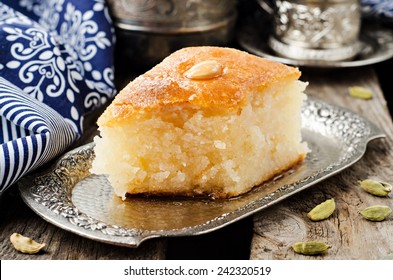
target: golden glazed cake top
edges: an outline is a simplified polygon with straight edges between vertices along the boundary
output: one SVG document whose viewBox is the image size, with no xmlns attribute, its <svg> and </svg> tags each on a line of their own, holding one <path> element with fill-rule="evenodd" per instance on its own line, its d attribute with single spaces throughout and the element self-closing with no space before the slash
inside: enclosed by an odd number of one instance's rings
<svg viewBox="0 0 393 280">
<path fill-rule="evenodd" d="M 159 64 L 131 82 L 117 95 L 112 103 L 98 120 L 99 126 L 110 126 L 139 112 L 155 110 L 170 105 L 194 105 L 198 108 L 205 108 L 211 110 L 236 109 L 246 102 L 250 92 L 261 91 L 266 87 L 278 81 L 293 80 L 300 78 L 300 73 L 298 69 L 265 59 L 235 49 L 219 47 L 188 47 L 175 52 L 166 58 Z"/>
</svg>

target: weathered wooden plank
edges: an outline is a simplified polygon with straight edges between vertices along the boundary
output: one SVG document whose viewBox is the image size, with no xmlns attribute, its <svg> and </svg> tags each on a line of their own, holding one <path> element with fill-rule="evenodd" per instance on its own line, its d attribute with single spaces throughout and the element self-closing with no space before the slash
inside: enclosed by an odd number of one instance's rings
<svg viewBox="0 0 393 280">
<path fill-rule="evenodd" d="M 372 121 L 385 131 L 387 138 L 373 141 L 369 145 L 365 156 L 357 163 L 339 174 L 316 185 L 254 216 L 254 234 L 251 247 L 250 259 L 378 259 L 391 258 L 393 253 L 393 216 L 382 222 L 370 222 L 361 217 L 358 212 L 368 206 L 376 204 L 388 205 L 393 208 L 393 201 L 392 196 L 385 198 L 375 197 L 361 190 L 357 185 L 357 181 L 371 176 L 377 176 L 388 182 L 393 182 L 393 161 L 392 152 L 393 126 L 384 98 L 379 86 L 377 78 L 372 68 L 359 68 L 327 71 L 306 72 L 302 79 L 309 81 L 308 94 L 338 105 L 348 108 L 356 112 Z M 295 242 L 317 240 L 323 241 L 332 246 L 327 253 L 319 256 L 305 256 L 294 253 L 290 246 Z M 314 206 L 333 196 L 336 201 L 337 209 L 329 219 L 317 222 L 310 221 L 306 215 Z M 371 89 L 374 93 L 374 99 L 368 100 L 354 99 L 348 95 L 348 87 L 354 85 L 363 86 Z"/>
</svg>

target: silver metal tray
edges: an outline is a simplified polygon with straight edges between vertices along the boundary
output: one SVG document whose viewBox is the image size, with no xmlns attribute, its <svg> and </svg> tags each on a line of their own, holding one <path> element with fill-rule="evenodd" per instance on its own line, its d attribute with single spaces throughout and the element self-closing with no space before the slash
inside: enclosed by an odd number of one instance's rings
<svg viewBox="0 0 393 280">
<path fill-rule="evenodd" d="M 368 141 L 385 136 L 381 130 L 371 123 L 358 115 L 343 108 L 331 105 L 321 101 L 309 98 L 303 107 L 302 114 L 302 133 L 311 150 L 304 162 L 295 168 L 237 198 L 212 200 L 208 198 L 154 197 L 138 197 L 128 198 L 124 201 L 114 195 L 112 189 L 105 176 L 91 175 L 89 171 L 94 155 L 92 143 L 78 148 L 62 156 L 50 170 L 20 180 L 19 187 L 22 198 L 36 213 L 49 222 L 69 231 L 94 240 L 123 246 L 136 247 L 144 240 L 156 237 L 197 235 L 218 229 L 268 207 L 337 173 L 359 160 L 365 152 Z"/>
</svg>

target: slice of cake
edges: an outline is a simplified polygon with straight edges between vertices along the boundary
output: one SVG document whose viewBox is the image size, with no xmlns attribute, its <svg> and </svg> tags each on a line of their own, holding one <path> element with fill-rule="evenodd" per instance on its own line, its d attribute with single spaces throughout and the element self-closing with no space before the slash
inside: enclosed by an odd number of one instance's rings
<svg viewBox="0 0 393 280">
<path fill-rule="evenodd" d="M 191 47 L 182 49 L 172 54 L 156 66 L 127 85 L 117 96 L 98 120 L 100 136 L 95 138 L 95 158 L 91 172 L 98 174 L 107 174 L 116 194 L 124 198 L 126 194 L 174 195 L 191 196 L 209 195 L 215 198 L 227 198 L 247 192 L 257 185 L 292 167 L 304 159 L 307 152 L 307 145 L 301 141 L 301 104 L 306 97 L 303 92 L 307 84 L 298 80 L 300 73 L 298 69 L 264 59 L 235 49 L 216 47 Z"/>
</svg>

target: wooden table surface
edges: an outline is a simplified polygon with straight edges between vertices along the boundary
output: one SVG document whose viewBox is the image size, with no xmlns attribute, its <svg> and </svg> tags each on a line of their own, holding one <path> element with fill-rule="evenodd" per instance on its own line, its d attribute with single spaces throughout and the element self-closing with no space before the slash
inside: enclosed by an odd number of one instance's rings
<svg viewBox="0 0 393 280">
<path fill-rule="evenodd" d="M 16 188 L 12 188 L 0 199 L 0 259 L 30 259 L 34 260 L 53 259 L 280 259 L 393 259 L 393 216 L 382 222 L 371 222 L 364 219 L 358 214 L 359 210 L 374 204 L 384 204 L 393 208 L 393 194 L 386 198 L 380 198 L 370 195 L 359 189 L 356 181 L 372 176 L 377 176 L 386 181 L 393 183 L 393 161 L 392 148 L 393 130 L 392 121 L 374 67 L 369 66 L 357 68 L 329 70 L 301 69 L 303 73 L 302 80 L 310 82 L 306 94 L 346 107 L 371 120 L 386 133 L 387 138 L 375 140 L 370 143 L 364 157 L 352 166 L 342 172 L 267 209 L 224 228 L 201 236 L 153 239 L 144 242 L 137 249 L 132 249 L 105 244 L 85 238 L 63 230 L 43 220 L 24 204 Z M 8 238 L 14 231 L 47 244 L 45 250 L 35 255 L 20 254 L 12 246 Z M 332 246 L 326 254 L 311 257 L 295 254 L 290 247 L 293 242 L 307 240 L 321 240 Z M 329 219 L 318 222 L 310 222 L 305 214 L 317 204 L 329 198 L 335 198 L 337 209 Z M 375 97 L 370 100 L 354 99 L 348 95 L 348 86 L 365 86 L 373 91 Z"/>
</svg>

